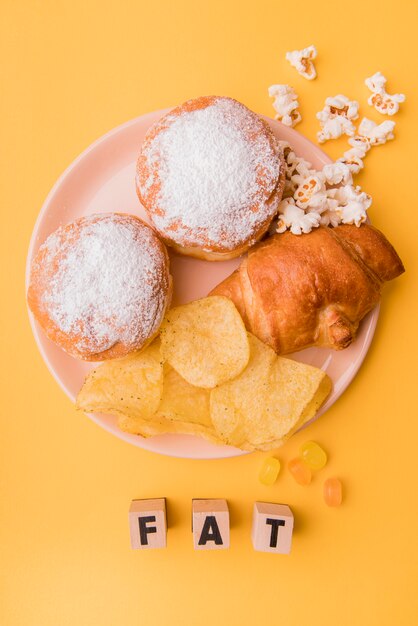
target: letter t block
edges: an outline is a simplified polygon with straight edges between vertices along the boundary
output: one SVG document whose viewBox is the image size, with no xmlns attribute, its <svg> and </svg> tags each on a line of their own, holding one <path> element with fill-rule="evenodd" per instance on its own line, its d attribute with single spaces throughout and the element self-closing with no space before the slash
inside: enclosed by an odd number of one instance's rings
<svg viewBox="0 0 418 626">
<path fill-rule="evenodd" d="M 137 500 L 132 500 L 129 512 L 129 521 L 131 544 L 132 549 L 161 548 L 166 547 L 166 536 L 167 530 L 165 497 L 159 499 Z"/>
<path fill-rule="evenodd" d="M 253 515 L 252 538 L 253 546 L 256 551 L 279 553 L 286 554 L 290 553 L 294 521 L 293 515 L 289 506 L 281 504 L 255 502 L 254 507 Z"/>
</svg>

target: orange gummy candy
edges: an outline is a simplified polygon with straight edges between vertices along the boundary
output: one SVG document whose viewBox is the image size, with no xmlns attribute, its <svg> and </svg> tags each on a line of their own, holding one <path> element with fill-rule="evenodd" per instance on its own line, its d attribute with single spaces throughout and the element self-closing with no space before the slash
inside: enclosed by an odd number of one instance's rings
<svg viewBox="0 0 418 626">
<path fill-rule="evenodd" d="M 324 486 L 324 499 L 327 505 L 330 506 L 335 507 L 340 505 L 342 501 L 342 486 L 341 481 L 337 478 L 330 478 L 325 481 Z"/>
<path fill-rule="evenodd" d="M 301 485 L 305 486 L 310 484 L 312 477 L 312 473 L 309 467 L 299 458 L 295 458 L 288 462 L 288 468 L 296 482 Z"/>
</svg>

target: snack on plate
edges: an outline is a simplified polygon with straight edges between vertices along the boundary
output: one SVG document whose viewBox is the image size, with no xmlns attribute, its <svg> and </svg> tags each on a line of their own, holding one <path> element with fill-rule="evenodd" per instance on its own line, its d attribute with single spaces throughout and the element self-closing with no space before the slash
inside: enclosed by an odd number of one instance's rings
<svg viewBox="0 0 418 626">
<path fill-rule="evenodd" d="M 229 444 L 245 450 L 268 450 L 282 444 L 298 428 L 313 417 L 331 390 L 331 380 L 322 370 L 277 356 L 274 351 L 249 333 L 250 351 L 250 360 L 244 371 L 236 378 L 212 390 L 210 398 L 211 417 L 216 431 L 221 439 Z"/>
<path fill-rule="evenodd" d="M 72 356 L 91 361 L 98 361 L 120 357 L 144 347 L 155 337 L 171 299 L 172 281 L 169 271 L 169 261 L 166 249 L 153 230 L 139 218 L 127 214 L 109 213 L 83 217 L 59 228 L 51 234 L 40 248 L 32 264 L 27 298 L 29 306 L 38 322 L 48 337 Z"/>
<path fill-rule="evenodd" d="M 89 373 L 77 397 L 76 407 L 82 411 L 107 413 L 117 417 L 119 427 L 122 431 L 147 437 L 167 433 L 179 433 L 199 435 L 216 442 L 218 438 L 212 425 L 209 408 L 209 391 L 195 387 L 186 382 L 168 363 L 163 364 L 160 347 L 160 340 L 156 339 L 152 344 L 143 350 L 119 359 L 108 361 L 98 366 Z"/>
<path fill-rule="evenodd" d="M 147 131 L 137 162 L 136 179 L 137 194 L 156 230 L 132 214 L 106 213 L 82 217 L 54 231 L 41 246 L 32 264 L 27 297 L 30 309 L 47 336 L 70 355 L 89 361 L 105 361 L 89 372 L 77 397 L 77 409 L 114 415 L 122 432 L 147 437 L 168 433 L 199 435 L 214 443 L 231 445 L 244 450 L 269 450 L 281 445 L 296 431 L 313 418 L 331 391 L 331 379 L 320 369 L 279 356 L 314 346 L 343 350 L 353 342 L 361 319 L 378 304 L 383 284 L 404 272 L 400 257 L 381 232 L 365 223 L 372 198 L 353 183 L 353 175 L 361 170 L 366 151 L 393 138 L 394 122 L 375 123 L 364 117 L 356 133 L 353 121 L 358 118 L 359 103 L 339 95 L 326 99 L 324 109 L 316 115 L 321 124 L 319 143 L 348 134 L 351 147 L 339 160 L 316 171 L 308 161 L 296 155 L 289 143 L 278 141 L 266 121 L 233 98 L 208 96 L 188 101 L 167 113 Z M 168 254 L 163 241 L 181 254 L 213 261 L 231 259 L 249 251 L 239 267 L 205 298 L 168 310 L 173 293 Z M 326 454 L 315 442 L 308 442 L 288 467 L 301 485 L 311 481 L 311 468 L 320 469 L 327 462 Z M 301 120 L 296 92 L 288 85 L 273 85 L 269 89 L 280 122 L 293 127 Z M 388 95 L 385 90 L 386 79 L 379 72 L 365 82 L 374 93 L 369 100 L 380 112 L 395 113 L 405 98 L 402 94 Z M 315 46 L 285 54 L 289 62 L 308 80 L 315 78 Z M 281 465 L 277 459 L 268 459 L 262 474 L 262 483 L 273 484 Z M 326 488 L 325 499 L 332 504 L 341 501 L 341 485 L 336 482 Z M 260 242 L 263 235 L 277 232 Z"/>
<path fill-rule="evenodd" d="M 241 315 L 248 330 L 280 354 L 290 353 L 313 345 L 338 349 L 346 348 L 354 339 L 361 319 L 378 303 L 383 283 L 400 275 L 404 270 L 402 263 L 394 249 L 381 232 L 371 226 L 364 224 L 359 227 L 352 225 L 341 225 L 334 228 L 320 227 L 307 234 L 296 236 L 289 232 L 272 236 L 251 249 L 237 270 L 210 293 L 228 297 L 233 301 Z"/>
<path fill-rule="evenodd" d="M 243 321 L 233 303 L 228 298 L 216 296 L 202 299 L 171 309 L 167 314 L 161 328 L 162 356 L 181 376 L 191 384 L 205 388 L 212 388 L 237 376 L 246 367 L 249 357 L 249 347 L 247 335 Z"/>
<path fill-rule="evenodd" d="M 165 242 L 179 253 L 209 260 L 223 260 L 241 255 L 265 233 L 277 211 L 284 184 L 284 168 L 282 152 L 267 122 L 232 98 L 208 96 L 187 101 L 171 111 L 149 129 L 142 146 L 137 163 L 137 193 L 154 226 Z"/>
<path fill-rule="evenodd" d="M 381 72 L 377 72 L 372 76 L 365 79 L 365 83 L 372 93 L 368 99 L 368 104 L 374 107 L 379 113 L 391 116 L 397 113 L 399 109 L 399 104 L 404 102 L 406 98 L 404 94 L 395 94 L 391 95 L 386 92 L 386 84 L 387 80 Z"/>
<path fill-rule="evenodd" d="M 352 100 L 341 94 L 334 97 L 330 97 L 326 98 L 323 110 L 317 113 L 316 117 L 320 122 L 321 130 L 317 135 L 319 143 L 323 143 L 328 140 L 338 138 L 344 134 L 349 136 L 353 136 L 355 132 L 355 127 L 353 123 L 358 117 L 359 105 L 357 101 Z"/>
<path fill-rule="evenodd" d="M 78 395 L 76 404 L 77 408 L 87 412 L 100 412 L 126 416 L 132 418 L 148 419 L 155 414 L 160 404 L 163 391 L 163 363 L 160 352 L 160 342 L 157 338 L 153 343 L 140 352 L 136 352 L 121 359 L 110 360 L 98 366 L 89 373 Z"/>
<path fill-rule="evenodd" d="M 120 359 L 106 362 L 91 371 L 77 397 L 77 408 L 89 412 L 96 411 L 115 415 L 118 419 L 118 426 L 122 431 L 146 437 L 167 433 L 177 433 L 198 435 L 218 444 L 228 443 L 244 449 L 268 449 L 279 446 L 303 423 L 312 417 L 330 390 L 330 380 L 321 370 L 277 357 L 273 351 L 248 333 L 247 341 L 251 349 L 248 364 L 235 378 L 211 390 L 197 387 L 184 380 L 167 362 L 163 366 L 158 338 L 144 350 Z M 241 329 L 234 328 L 225 340 L 225 349 L 229 352 L 234 344 L 234 333 L 240 335 Z M 241 402 L 242 411 L 228 412 L 234 402 Z M 240 428 L 245 432 L 245 437 L 240 439 L 236 434 Z M 219 367 L 223 366 L 222 355 L 218 355 Z M 227 424 L 230 420 L 231 424 L 229 431 Z"/>
<path fill-rule="evenodd" d="M 268 92 L 270 97 L 274 97 L 273 107 L 276 112 L 275 118 L 285 125 L 291 127 L 293 127 L 299 123 L 302 119 L 299 109 L 299 104 L 295 90 L 288 85 L 281 85 L 277 84 L 269 87 Z"/>
<path fill-rule="evenodd" d="M 313 61 L 317 56 L 317 51 L 314 45 L 313 45 L 301 50 L 296 50 L 286 53 L 286 60 L 297 70 L 300 75 L 309 80 L 312 80 L 316 78 L 316 70 Z"/>
</svg>

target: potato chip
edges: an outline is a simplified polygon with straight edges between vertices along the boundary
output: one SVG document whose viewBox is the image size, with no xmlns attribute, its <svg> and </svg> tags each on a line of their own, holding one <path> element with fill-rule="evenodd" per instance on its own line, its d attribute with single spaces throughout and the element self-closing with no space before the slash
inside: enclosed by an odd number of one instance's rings
<svg viewBox="0 0 418 626">
<path fill-rule="evenodd" d="M 149 437 L 164 434 L 182 434 L 198 436 L 202 437 L 212 442 L 222 445 L 224 442 L 217 436 L 213 426 L 209 428 L 193 422 L 182 421 L 177 415 L 175 419 L 168 418 L 157 413 L 149 419 L 145 420 L 141 418 L 132 418 L 122 415 L 118 417 L 118 426 L 121 430 L 130 434 L 138 435 L 146 438 Z"/>
<path fill-rule="evenodd" d="M 167 363 L 164 366 L 163 392 L 160 404 L 158 408 L 158 414 L 163 415 L 173 420 L 181 420 L 204 425 L 205 426 L 212 427 L 209 404 L 210 391 L 206 389 L 197 387 L 190 384 L 183 378 Z"/>
<path fill-rule="evenodd" d="M 325 374 L 319 385 L 315 395 L 305 408 L 302 413 L 300 418 L 290 430 L 281 438 L 275 441 L 271 441 L 264 445 L 262 444 L 257 447 L 258 450 L 270 450 L 273 448 L 277 448 L 281 446 L 296 432 L 305 424 L 311 420 L 316 414 L 318 410 L 325 400 L 331 391 L 332 385 L 330 378 Z"/>
<path fill-rule="evenodd" d="M 147 437 L 164 433 L 173 433 L 199 435 L 218 443 L 223 443 L 217 436 L 211 421 L 209 406 L 209 390 L 192 386 L 179 375 L 167 362 L 164 366 L 163 393 L 157 412 L 148 420 L 123 416 L 119 417 L 118 425 L 123 431 Z"/>
<path fill-rule="evenodd" d="M 176 432 L 175 426 L 170 421 L 163 417 L 158 417 L 154 414 L 150 419 L 134 418 L 124 415 L 118 415 L 118 426 L 121 430 L 130 434 L 138 435 L 145 438 L 163 434 L 172 433 Z"/>
<path fill-rule="evenodd" d="M 184 379 L 167 362 L 164 366 L 164 375 L 162 399 L 157 412 L 156 417 L 163 417 L 171 423 L 171 427 L 175 429 L 175 432 L 187 434 L 200 435 L 214 441 L 222 443 L 217 436 L 210 415 L 210 390 L 193 386 Z"/>
<path fill-rule="evenodd" d="M 134 353 L 122 359 L 109 360 L 100 365 L 89 373 L 78 395 L 76 404 L 77 408 L 90 412 L 96 411 L 116 415 L 124 415 L 131 418 L 149 419 L 157 410 L 162 396 L 163 376 L 163 365 L 160 350 L 160 340 L 156 340 L 141 352 Z"/>
<path fill-rule="evenodd" d="M 190 384 L 204 388 L 212 388 L 239 375 L 247 365 L 249 358 L 249 345 L 247 335 L 243 321 L 232 301 L 222 296 L 211 296 L 173 309 L 168 312 L 161 328 L 162 357 Z"/>
<path fill-rule="evenodd" d="M 218 436 L 226 442 L 242 449 L 251 450 L 259 449 L 266 450 L 278 446 L 306 421 L 313 417 L 331 389 L 331 382 L 325 373 L 316 368 L 277 356 L 273 350 L 261 342 L 249 333 L 250 359 L 247 366 L 240 376 L 212 390 L 210 400 L 211 418 Z"/>
</svg>

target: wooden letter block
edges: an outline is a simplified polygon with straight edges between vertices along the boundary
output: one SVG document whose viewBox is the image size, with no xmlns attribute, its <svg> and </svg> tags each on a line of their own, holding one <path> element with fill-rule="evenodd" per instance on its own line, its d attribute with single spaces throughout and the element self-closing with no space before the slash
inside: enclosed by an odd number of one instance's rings
<svg viewBox="0 0 418 626">
<path fill-rule="evenodd" d="M 194 546 L 195 550 L 216 549 L 224 549 L 229 548 L 230 542 L 230 535 L 229 512 L 227 501 L 223 499 L 211 499 L 207 500 L 201 499 L 194 499 L 192 503 L 192 527 Z"/>
<path fill-rule="evenodd" d="M 293 515 L 288 505 L 257 502 L 254 505 L 252 535 L 253 548 L 257 551 L 279 553 L 286 554 L 290 553 L 294 521 Z"/>
<path fill-rule="evenodd" d="M 159 499 L 137 500 L 132 500 L 129 512 L 129 521 L 131 544 L 132 549 L 161 548 L 166 547 L 166 536 L 167 530 L 165 497 Z"/>
</svg>

